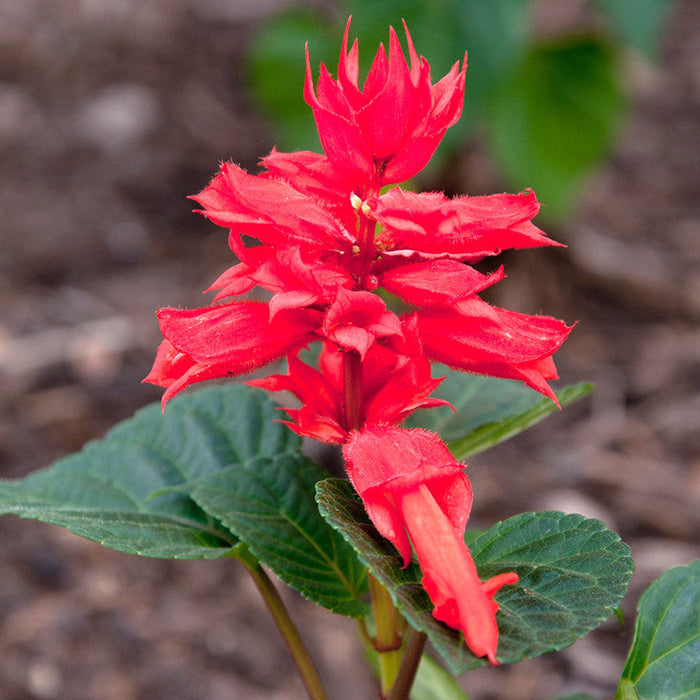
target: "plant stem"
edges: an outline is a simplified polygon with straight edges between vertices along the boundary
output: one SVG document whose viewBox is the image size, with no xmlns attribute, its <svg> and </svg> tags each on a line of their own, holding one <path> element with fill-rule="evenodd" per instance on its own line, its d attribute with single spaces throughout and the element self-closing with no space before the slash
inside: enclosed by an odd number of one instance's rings
<svg viewBox="0 0 700 700">
<path fill-rule="evenodd" d="M 396 680 L 387 700 L 409 700 L 410 692 L 414 681 L 427 639 L 427 637 L 424 633 L 414 630 L 409 638 L 398 673 Z"/>
<path fill-rule="evenodd" d="M 373 644 L 378 659 L 381 693 L 381 697 L 386 699 L 394 684 L 400 669 L 402 640 L 398 631 L 399 623 L 399 615 L 388 592 L 376 578 L 369 573 L 369 586 L 375 625 L 375 633 Z"/>
<path fill-rule="evenodd" d="M 292 657 L 310 700 L 328 700 L 317 671 L 289 614 L 275 586 L 256 558 L 250 552 L 246 544 L 240 543 L 229 556 L 234 558 L 241 562 L 251 576 L 276 624 L 281 635 L 285 642 Z"/>
<path fill-rule="evenodd" d="M 363 424 L 362 377 L 362 361 L 359 353 L 355 350 L 348 350 L 343 355 L 344 391 L 346 430 L 359 430 Z"/>
</svg>

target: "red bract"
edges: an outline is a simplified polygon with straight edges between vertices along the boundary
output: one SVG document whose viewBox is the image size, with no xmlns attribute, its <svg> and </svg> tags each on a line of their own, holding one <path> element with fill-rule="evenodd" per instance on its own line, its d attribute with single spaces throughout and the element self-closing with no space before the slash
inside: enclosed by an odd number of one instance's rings
<svg viewBox="0 0 700 700">
<path fill-rule="evenodd" d="M 478 656 L 485 656 L 495 665 L 499 631 L 494 617 L 498 607 L 493 596 L 503 585 L 517 583 L 518 575 L 510 571 L 481 583 L 469 550 L 464 543 L 464 533 L 472 502 L 471 487 L 461 468 L 437 436 L 426 431 L 410 430 L 378 425 L 365 427 L 362 431 L 353 432 L 344 447 L 347 472 L 353 485 L 363 499 L 368 514 L 379 531 L 397 547 L 406 565 L 411 561 L 413 545 L 424 576 L 422 583 L 435 606 L 433 615 L 450 626 L 463 632 L 468 646 Z"/>
<path fill-rule="evenodd" d="M 476 296 L 456 303 L 454 309 L 425 309 L 418 315 L 419 331 L 427 355 L 452 367 L 491 376 L 520 380 L 556 402 L 556 397 L 546 381 L 559 378 L 551 356 L 561 345 L 572 330 L 560 321 L 549 317 L 525 315 L 493 307 Z"/>
<path fill-rule="evenodd" d="M 369 424 L 385 423 L 390 424 L 398 423 L 415 410 L 442 405 L 450 405 L 446 401 L 428 396 L 443 380 L 431 378 L 429 362 L 422 352 L 418 337 L 415 317 L 411 316 L 401 322 L 401 338 L 393 338 L 389 346 L 375 344 L 368 350 L 363 363 L 361 417 Z M 323 442 L 342 443 L 347 439 L 343 367 L 344 352 L 339 350 L 335 344 L 326 343 L 319 357 L 319 371 L 305 364 L 292 354 L 288 358 L 288 374 L 248 381 L 249 384 L 275 392 L 285 390 L 295 395 L 302 403 L 301 409 L 284 409 L 293 421 L 285 423 L 297 433 Z"/>
<path fill-rule="evenodd" d="M 144 380 L 167 388 L 162 400 L 163 406 L 176 393 L 192 383 L 215 378 L 238 375 L 264 365 L 307 343 L 320 319 L 320 313 L 310 309 L 280 313 L 270 322 L 268 306 L 260 303 L 238 303 L 193 310 L 162 309 L 158 313 L 161 330 L 166 339 L 161 345 L 152 370 Z"/>
<path fill-rule="evenodd" d="M 380 237 L 385 254 L 408 256 L 417 254 L 424 259 L 449 257 L 474 263 L 486 256 L 496 255 L 506 249 L 514 248 L 518 249 L 560 244 L 550 239 L 530 221 L 539 211 L 540 205 L 532 191 L 515 195 L 503 194 L 473 197 L 463 196 L 450 199 L 440 193 L 414 193 L 395 188 L 376 200 L 375 217 L 386 232 Z"/>
<path fill-rule="evenodd" d="M 335 167 L 358 184 L 358 192 L 364 195 L 371 189 L 378 190 L 381 186 L 404 181 L 414 176 L 426 165 L 447 129 L 459 119 L 462 111 L 467 54 L 461 67 L 456 62 L 450 72 L 437 83 L 432 85 L 428 62 L 417 55 L 407 28 L 404 23 L 411 67 L 406 62 L 396 32 L 391 27 L 388 58 L 381 44 L 362 89 L 358 85 L 358 40 L 347 51 L 350 23 L 348 19 L 339 62 L 338 77 L 335 82 L 322 63 L 317 93 L 314 88 L 307 46 L 307 70 L 304 96 L 313 111 L 324 151 Z"/>
</svg>

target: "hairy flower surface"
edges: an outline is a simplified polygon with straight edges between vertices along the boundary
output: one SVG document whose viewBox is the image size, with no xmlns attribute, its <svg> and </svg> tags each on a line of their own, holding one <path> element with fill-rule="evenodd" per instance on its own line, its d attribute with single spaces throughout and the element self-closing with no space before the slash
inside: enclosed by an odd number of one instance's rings
<svg viewBox="0 0 700 700">
<path fill-rule="evenodd" d="M 214 306 L 191 310 L 163 309 L 158 313 L 162 334 L 171 345 L 193 361 L 181 378 L 177 373 L 186 367 L 176 352 L 163 355 L 177 360 L 177 367 L 162 371 L 163 358 L 147 379 L 168 388 L 164 401 L 195 380 L 243 374 L 316 340 L 328 341 L 345 351 L 357 350 L 362 359 L 377 342 L 386 346 L 403 336 L 402 321 L 375 292 L 383 287 L 411 307 L 424 356 L 467 371 L 520 380 L 551 398 L 555 398 L 547 382 L 557 377 L 551 357 L 571 330 L 562 322 L 546 316 L 531 316 L 492 307 L 476 295 L 504 277 L 502 269 L 484 275 L 468 264 L 505 249 L 556 245 L 530 221 L 540 208 L 533 194 L 448 199 L 433 193 L 419 195 L 396 189 L 362 202 L 339 177 L 325 190 L 333 166 L 322 155 L 273 153 L 263 162 L 273 168 L 255 177 L 228 163 L 205 190 L 195 197 L 207 218 L 229 228 L 229 243 L 240 262 L 222 274 L 210 288 L 218 290 Z M 236 300 L 257 285 L 272 294 L 267 303 Z M 246 245 L 242 236 L 259 240 L 259 246 Z"/>
<path fill-rule="evenodd" d="M 424 576 L 422 583 L 435 606 L 433 615 L 452 627 L 461 630 L 470 649 L 478 656 L 486 656 L 493 665 L 497 663 L 498 630 L 495 617 L 498 606 L 493 597 L 502 586 L 517 582 L 518 574 L 507 572 L 481 583 L 469 550 L 464 543 L 464 533 L 472 502 L 471 487 L 461 464 L 457 463 L 437 436 L 426 431 L 408 430 L 386 425 L 374 425 L 352 433 L 344 447 L 347 472 L 354 487 L 363 499 L 367 512 L 380 533 L 390 540 L 402 555 L 405 566 L 411 561 L 413 545 Z"/>
</svg>

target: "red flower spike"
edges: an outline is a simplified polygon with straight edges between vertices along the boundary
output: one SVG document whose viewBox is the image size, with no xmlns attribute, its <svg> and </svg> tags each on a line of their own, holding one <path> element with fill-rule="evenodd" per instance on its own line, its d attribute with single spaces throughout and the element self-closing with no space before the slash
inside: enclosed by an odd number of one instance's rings
<svg viewBox="0 0 700 700">
<path fill-rule="evenodd" d="M 422 583 L 435 606 L 433 615 L 453 628 L 463 630 L 468 647 L 478 656 L 486 656 L 492 664 L 497 664 L 496 656 L 498 633 L 495 616 L 498 606 L 493 597 L 500 587 L 518 581 L 517 573 L 506 573 L 482 583 L 464 540 L 464 533 L 471 506 L 471 487 L 462 469 L 436 435 L 422 430 L 405 430 L 389 426 L 366 426 L 362 430 L 351 434 L 344 448 L 348 476 L 363 500 L 368 514 L 379 531 L 397 547 L 407 566 L 412 556 L 412 544 L 424 575 Z"/>
<path fill-rule="evenodd" d="M 415 175 L 426 165 L 447 129 L 458 120 L 462 109 L 467 54 L 460 70 L 458 62 L 441 81 L 433 86 L 427 61 L 417 56 L 409 33 L 404 22 L 411 64 L 407 65 L 396 34 L 391 27 L 388 59 L 383 46 L 379 48 L 362 90 L 358 85 L 358 46 L 356 40 L 348 53 L 347 47 L 350 24 L 348 19 L 342 46 L 337 81 L 333 80 L 322 63 L 317 93 L 314 88 L 307 45 L 307 68 L 304 95 L 314 114 L 324 151 L 335 167 L 356 182 L 362 191 L 376 190 L 385 185 L 404 181 Z"/>
</svg>

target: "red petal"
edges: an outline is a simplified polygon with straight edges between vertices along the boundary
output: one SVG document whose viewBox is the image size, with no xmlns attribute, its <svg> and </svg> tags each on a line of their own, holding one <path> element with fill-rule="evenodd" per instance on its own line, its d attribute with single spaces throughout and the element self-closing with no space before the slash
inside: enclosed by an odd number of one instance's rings
<svg viewBox="0 0 700 700">
<path fill-rule="evenodd" d="M 197 309 L 183 310 L 170 308 L 162 309 L 158 312 L 161 331 L 174 347 L 190 356 L 198 363 L 218 364 L 225 363 L 230 367 L 230 374 L 235 375 L 263 365 L 308 342 L 320 319 L 320 313 L 309 309 L 290 311 L 278 314 L 271 323 L 267 303 L 245 302 Z"/>
<path fill-rule="evenodd" d="M 426 486 L 422 485 L 414 489 L 396 493 L 394 496 L 424 574 L 423 586 L 434 604 L 433 616 L 450 626 L 463 631 L 467 645 L 478 656 L 486 656 L 493 665 L 497 664 L 498 629 L 495 616 L 498 606 L 492 597 L 501 586 L 517 582 L 517 574 L 506 573 L 482 585 L 470 553 L 464 542 L 463 537 L 451 524 Z"/>
<path fill-rule="evenodd" d="M 343 221 L 350 216 L 352 223 L 347 229 L 352 229 L 356 224 L 356 214 L 349 203 L 353 182 L 344 180 L 341 173 L 336 169 L 325 155 L 306 151 L 290 153 L 279 152 L 274 150 L 259 162 L 269 171 L 260 176 L 286 180 L 294 189 L 311 197 L 335 213 Z"/>
<path fill-rule="evenodd" d="M 163 340 L 159 345 L 152 369 L 149 373 L 142 381 L 166 388 L 179 378 L 195 364 L 194 360 L 189 356 L 179 351 L 167 340 Z"/>
<path fill-rule="evenodd" d="M 418 313 L 420 335 L 426 353 L 430 358 L 460 369 L 497 377 L 517 379 L 556 401 L 553 393 L 545 380 L 557 378 L 551 356 L 561 345 L 571 331 L 563 322 L 547 316 L 530 316 L 493 307 L 477 297 L 471 297 L 458 303 L 457 310 L 422 309 Z"/>
<path fill-rule="evenodd" d="M 464 513 L 468 515 L 471 504 L 471 490 L 463 473 L 463 466 L 456 461 L 437 435 L 424 430 L 408 430 L 386 425 L 366 425 L 361 431 L 352 433 L 344 449 L 348 474 L 355 488 L 363 498 L 370 491 L 392 491 L 412 488 L 421 483 L 439 483 L 443 480 L 456 480 L 463 496 L 459 505 L 461 515 L 454 514 L 453 524 L 457 527 L 466 521 Z M 449 493 L 442 486 L 439 493 Z"/>
<path fill-rule="evenodd" d="M 380 278 L 380 285 L 410 304 L 418 306 L 449 305 L 464 297 L 475 294 L 504 278 L 503 267 L 490 275 L 483 275 L 473 268 L 454 260 L 442 259 L 399 266 L 382 274 Z"/>
<path fill-rule="evenodd" d="M 386 310 L 384 302 L 375 294 L 365 291 L 350 291 L 341 287 L 337 291 L 336 299 L 326 312 L 322 329 L 325 336 L 345 349 L 357 350 L 363 359 L 377 338 L 391 336 L 402 337 L 401 325 L 397 316 Z"/>
<path fill-rule="evenodd" d="M 221 172 L 203 192 L 193 198 L 205 207 L 202 213 L 219 225 L 235 229 L 237 235 L 245 234 L 256 238 L 269 245 L 282 246 L 304 243 L 319 247 L 338 249 L 341 243 L 352 240 L 352 236 L 342 228 L 337 220 L 309 196 L 298 191 L 285 181 L 251 175 L 229 162 L 222 166 Z"/>
<path fill-rule="evenodd" d="M 517 195 L 502 194 L 479 197 L 459 197 L 451 200 L 439 193 L 413 193 L 394 188 L 379 198 L 375 214 L 378 222 L 386 229 L 394 254 L 416 252 L 431 257 L 454 257 L 462 259 L 479 259 L 488 255 L 495 255 L 508 248 L 525 248 L 549 245 L 561 245 L 548 238 L 530 222 L 540 208 L 533 192 Z"/>
</svg>

